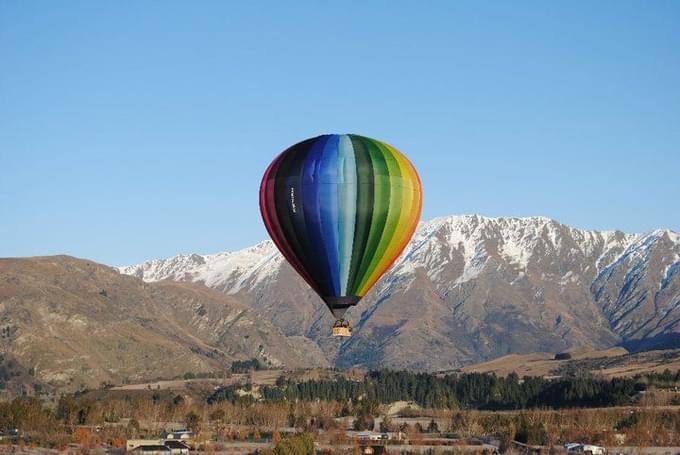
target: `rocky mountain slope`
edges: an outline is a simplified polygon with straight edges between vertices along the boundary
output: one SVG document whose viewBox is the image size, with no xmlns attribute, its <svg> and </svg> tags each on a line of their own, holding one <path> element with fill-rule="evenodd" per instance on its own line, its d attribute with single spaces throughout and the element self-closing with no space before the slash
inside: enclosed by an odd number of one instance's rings
<svg viewBox="0 0 680 455">
<path fill-rule="evenodd" d="M 213 372 L 227 370 L 232 360 L 255 357 L 274 366 L 300 367 L 326 365 L 326 360 L 313 342 L 283 335 L 277 328 L 231 297 L 197 284 L 171 281 L 150 284 L 138 279 L 120 274 L 115 269 L 88 261 L 64 256 L 18 259 L 0 259 L 0 351 L 3 357 L 11 358 L 40 382 L 67 389 L 97 386 L 104 381 L 117 383 L 180 376 L 187 372 Z"/>
<path fill-rule="evenodd" d="M 328 337 L 332 319 L 325 307 L 289 267 L 269 241 L 241 251 L 204 256 L 192 254 L 120 268 L 121 272 L 150 282 L 164 280 L 199 282 L 239 299 L 289 336 L 302 336 L 316 343 L 334 365 L 444 370 L 513 353 L 556 352 L 578 347 L 604 349 L 621 343 L 631 345 L 658 340 L 675 342 L 680 331 L 680 235 L 665 229 L 641 235 L 575 229 L 546 218 L 490 218 L 472 215 L 447 217 L 421 223 L 405 252 L 361 304 L 347 312 L 355 327 L 354 337 L 344 341 Z"/>
</svg>

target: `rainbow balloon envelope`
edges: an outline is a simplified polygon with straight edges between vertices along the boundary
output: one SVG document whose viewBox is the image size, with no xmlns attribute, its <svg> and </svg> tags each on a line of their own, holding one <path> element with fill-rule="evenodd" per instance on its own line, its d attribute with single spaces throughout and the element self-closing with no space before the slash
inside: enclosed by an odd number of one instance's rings
<svg viewBox="0 0 680 455">
<path fill-rule="evenodd" d="M 357 304 L 402 252 L 416 229 L 422 206 L 422 192 L 418 174 L 407 158 L 395 148 L 381 141 L 353 134 L 339 135 L 332 134 L 319 136 L 293 145 L 274 159 L 265 172 L 260 189 L 260 209 L 267 230 L 277 247 L 292 266 L 320 296 L 336 318 L 341 319 L 348 307 Z"/>
</svg>

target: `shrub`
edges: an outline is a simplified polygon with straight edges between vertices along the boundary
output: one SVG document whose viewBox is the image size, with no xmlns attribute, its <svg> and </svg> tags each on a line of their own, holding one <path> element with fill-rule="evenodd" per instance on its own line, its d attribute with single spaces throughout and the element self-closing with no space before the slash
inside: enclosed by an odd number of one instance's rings
<svg viewBox="0 0 680 455">
<path fill-rule="evenodd" d="M 314 440 L 311 434 L 306 433 L 304 434 L 298 435 L 285 439 L 278 443 L 272 448 L 268 448 L 258 452 L 263 455 L 312 455 L 314 452 Z"/>
</svg>

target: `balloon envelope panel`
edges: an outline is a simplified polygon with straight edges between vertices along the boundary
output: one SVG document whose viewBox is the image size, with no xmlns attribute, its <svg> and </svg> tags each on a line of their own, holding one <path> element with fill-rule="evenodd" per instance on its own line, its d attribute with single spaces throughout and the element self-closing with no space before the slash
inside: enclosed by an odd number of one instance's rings
<svg viewBox="0 0 680 455">
<path fill-rule="evenodd" d="M 284 256 L 297 271 L 324 300 L 336 316 L 341 315 L 348 306 L 357 303 L 397 258 L 408 242 L 417 226 L 422 204 L 422 196 L 419 178 L 412 164 L 396 149 L 380 141 L 356 135 L 324 135 L 301 142 L 284 151 L 270 164 L 263 178 L 260 191 L 260 208 L 266 228 L 275 243 Z"/>
</svg>

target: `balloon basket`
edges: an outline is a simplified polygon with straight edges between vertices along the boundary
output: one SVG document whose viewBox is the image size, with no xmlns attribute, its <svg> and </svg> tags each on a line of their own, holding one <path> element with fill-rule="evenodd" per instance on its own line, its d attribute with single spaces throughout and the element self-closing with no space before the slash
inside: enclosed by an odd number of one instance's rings
<svg viewBox="0 0 680 455">
<path fill-rule="evenodd" d="M 344 327 L 333 327 L 332 332 L 332 336 L 337 337 L 350 337 L 351 335 L 351 329 Z"/>
<path fill-rule="evenodd" d="M 352 328 L 348 321 L 341 320 L 337 320 L 333 326 L 332 331 L 332 336 L 337 337 L 350 337 L 352 332 Z"/>
</svg>

